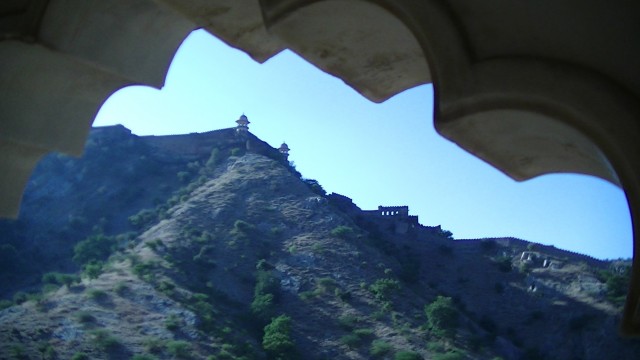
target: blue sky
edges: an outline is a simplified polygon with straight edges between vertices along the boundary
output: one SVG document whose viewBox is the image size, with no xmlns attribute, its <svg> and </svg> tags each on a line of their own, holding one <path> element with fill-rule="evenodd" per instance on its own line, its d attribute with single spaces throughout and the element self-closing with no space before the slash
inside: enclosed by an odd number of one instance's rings
<svg viewBox="0 0 640 360">
<path fill-rule="evenodd" d="M 204 31 L 196 31 L 185 40 L 175 57 L 162 90 L 139 86 L 122 89 L 109 98 L 98 113 L 94 126 L 123 124 L 138 135 L 177 134 L 206 131 L 235 126 L 235 121 L 243 112 L 248 116 L 252 133 L 276 147 L 285 140 L 291 149 L 290 158 L 304 177 L 316 179 L 329 192 L 335 192 L 351 197 L 362 209 L 373 209 L 380 205 L 409 205 L 411 214 L 420 216 L 420 223 L 427 225 L 439 225 L 451 231 L 457 239 L 512 236 L 602 258 L 630 258 L 632 253 L 631 223 L 624 193 L 614 185 L 596 178 L 579 175 L 546 175 L 520 184 L 438 135 L 433 128 L 433 91 L 431 85 L 424 85 L 404 92 L 380 104 L 371 103 L 338 79 L 324 73 L 291 52 L 285 51 L 263 64 L 256 63 L 245 54 L 229 47 Z"/>
</svg>

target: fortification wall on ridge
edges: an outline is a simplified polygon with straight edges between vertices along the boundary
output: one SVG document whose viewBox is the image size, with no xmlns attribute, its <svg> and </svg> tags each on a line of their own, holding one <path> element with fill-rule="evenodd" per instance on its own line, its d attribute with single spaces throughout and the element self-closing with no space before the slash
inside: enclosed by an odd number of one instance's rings
<svg viewBox="0 0 640 360">
<path fill-rule="evenodd" d="M 521 251 L 528 251 L 527 246 L 534 243 L 535 247 L 532 251 L 543 253 L 549 256 L 561 259 L 568 256 L 576 258 L 580 261 L 584 261 L 591 266 L 601 267 L 605 265 L 606 261 L 595 258 L 591 256 L 568 250 L 559 249 L 552 245 L 545 245 L 528 241 L 513 237 L 503 237 L 499 238 L 488 238 L 466 239 L 456 239 L 454 242 L 471 244 L 478 243 L 482 241 L 495 241 L 498 245 L 521 248 Z"/>
</svg>

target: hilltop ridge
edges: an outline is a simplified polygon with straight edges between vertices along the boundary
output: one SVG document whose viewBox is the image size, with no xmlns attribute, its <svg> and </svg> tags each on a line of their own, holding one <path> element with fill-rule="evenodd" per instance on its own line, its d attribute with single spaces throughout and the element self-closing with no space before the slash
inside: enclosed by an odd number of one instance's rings
<svg viewBox="0 0 640 360">
<path fill-rule="evenodd" d="M 325 193 L 317 182 L 302 179 L 279 152 L 249 133 L 238 136 L 234 129 L 167 137 L 137 137 L 120 126 L 92 131 L 84 159 L 71 159 L 54 155 L 43 161 L 30 183 L 20 220 L 2 224 L 3 244 L 15 247 L 12 256 L 2 253 L 14 268 L 1 268 L 3 297 L 14 296 L 11 303 L 4 302 L 0 314 L 0 358 L 23 357 L 114 359 L 413 359 L 629 359 L 640 350 L 639 343 L 618 338 L 616 334 L 620 305 L 614 282 L 624 281 L 625 265 L 596 260 L 549 247 L 509 238 L 457 241 L 443 227 L 422 225 L 402 206 L 363 211 L 345 196 Z M 43 201 L 60 206 L 42 207 Z"/>
</svg>

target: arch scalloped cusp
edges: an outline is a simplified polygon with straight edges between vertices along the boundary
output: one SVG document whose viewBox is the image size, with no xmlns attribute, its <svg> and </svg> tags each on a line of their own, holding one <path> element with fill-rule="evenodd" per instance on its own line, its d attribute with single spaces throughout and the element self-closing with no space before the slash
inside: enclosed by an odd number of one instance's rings
<svg viewBox="0 0 640 360">
<path fill-rule="evenodd" d="M 620 186 L 618 177 L 604 154 L 588 137 L 569 126 L 550 117 L 526 111 L 506 109 L 504 110 L 492 110 L 461 117 L 455 121 L 439 127 L 439 132 L 472 154 L 491 164 L 516 180 L 521 181 L 545 174 L 567 172 L 592 175 L 602 178 Z"/>
<path fill-rule="evenodd" d="M 269 12 L 277 21 L 269 23 L 269 30 L 284 41 L 290 49 L 322 70 L 339 78 L 371 101 L 381 102 L 409 88 L 431 82 L 429 67 L 419 44 L 409 29 L 394 14 L 374 3 L 363 1 L 341 1 L 331 0 L 313 2 L 296 8 L 294 12 L 280 13 Z"/>
<path fill-rule="evenodd" d="M 82 61 L 89 62 L 131 82 L 159 88 L 163 86 L 167 71 L 177 49 L 187 35 L 197 27 L 194 23 L 166 7 L 147 0 L 85 0 L 81 1 L 71 0 L 51 0 L 41 21 L 39 35 L 39 41 L 47 47 Z"/>
<path fill-rule="evenodd" d="M 205 0 L 158 0 L 168 5 L 194 22 L 197 26 L 205 29 L 232 47 L 242 50 L 256 61 L 262 63 L 286 48 L 280 39 L 268 33 L 263 20 L 261 7 L 258 0 L 219 0 L 215 1 Z"/>
<path fill-rule="evenodd" d="M 47 150 L 10 141 L 0 138 L 0 179 L 0 194 L 2 194 L 2 200 L 0 203 L 0 217 L 9 217 L 14 218 L 18 216 L 19 208 L 26 185 L 33 170 L 39 161 L 47 152 Z"/>
<path fill-rule="evenodd" d="M 51 0 L 38 23 L 38 41 L 33 43 L 11 40 L 0 40 L 0 107 L 3 118 L 0 122 L 0 140 L 3 150 L 0 154 L 0 173 L 12 175 L 11 179 L 3 179 L 0 217 L 17 217 L 23 190 L 38 159 L 50 151 L 58 151 L 77 156 L 81 155 L 91 125 L 100 107 L 113 92 L 127 85 L 142 84 L 158 88 L 162 86 L 171 61 L 179 45 L 194 27 L 193 23 L 166 8 L 146 0 L 83 1 Z"/>
</svg>

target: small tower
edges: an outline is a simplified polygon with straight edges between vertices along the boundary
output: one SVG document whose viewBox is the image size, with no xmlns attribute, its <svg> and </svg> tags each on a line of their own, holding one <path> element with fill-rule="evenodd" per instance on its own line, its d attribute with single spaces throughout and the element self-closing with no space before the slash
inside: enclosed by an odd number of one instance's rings
<svg viewBox="0 0 640 360">
<path fill-rule="evenodd" d="M 285 160 L 288 160 L 289 152 L 290 150 L 288 146 L 284 141 L 281 146 L 278 149 L 279 151 L 283 156 Z"/>
<path fill-rule="evenodd" d="M 236 120 L 237 125 L 236 129 L 236 133 L 241 134 L 246 134 L 248 131 L 248 124 L 250 123 L 246 115 L 242 114 L 238 120 Z"/>
</svg>

